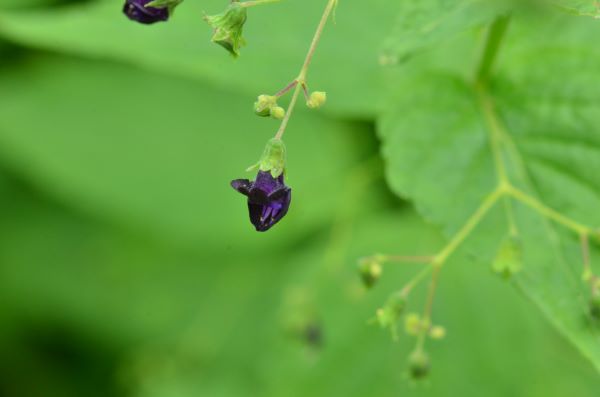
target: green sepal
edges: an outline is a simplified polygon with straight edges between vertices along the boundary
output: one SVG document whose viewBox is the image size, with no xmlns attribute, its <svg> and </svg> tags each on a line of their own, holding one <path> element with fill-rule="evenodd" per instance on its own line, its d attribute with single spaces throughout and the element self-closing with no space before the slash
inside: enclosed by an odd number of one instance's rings
<svg viewBox="0 0 600 397">
<path fill-rule="evenodd" d="M 163 8 L 168 8 L 169 12 L 169 14 L 172 14 L 174 10 L 177 6 L 183 2 L 183 0 L 153 0 L 145 5 L 144 7 Z"/>
<path fill-rule="evenodd" d="M 247 171 L 254 171 L 259 170 L 265 172 L 270 172 L 273 178 L 277 178 L 284 173 L 285 169 L 286 151 L 285 145 L 281 139 L 273 138 L 268 142 L 260 159 L 259 162 L 247 168 Z"/>
<path fill-rule="evenodd" d="M 238 57 L 240 48 L 246 44 L 245 40 L 242 36 L 243 27 L 247 19 L 247 13 L 246 8 L 242 6 L 239 2 L 234 2 L 229 5 L 223 13 L 212 16 L 205 16 L 204 18 L 207 22 L 214 30 L 211 40 L 225 48 L 233 57 Z"/>
</svg>

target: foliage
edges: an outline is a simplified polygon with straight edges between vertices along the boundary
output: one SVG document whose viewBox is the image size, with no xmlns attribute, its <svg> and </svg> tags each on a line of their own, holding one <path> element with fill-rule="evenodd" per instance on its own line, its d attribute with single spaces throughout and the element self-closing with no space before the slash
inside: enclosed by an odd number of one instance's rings
<svg viewBox="0 0 600 397">
<path fill-rule="evenodd" d="M 595 1 L 520 2 L 456 0 L 340 2 L 335 21 L 324 32 L 310 69 L 303 67 L 297 79 L 269 99 L 268 116 L 278 107 L 288 116 L 286 179 L 295 193 L 286 219 L 266 234 L 254 233 L 243 204 L 228 184 L 256 159 L 277 128 L 277 120 L 255 117 L 252 106 L 259 93 L 276 93 L 298 71 L 325 2 L 283 2 L 249 11 L 243 34 L 248 44 L 236 61 L 210 42 L 211 30 L 202 20 L 202 13 L 223 10 L 224 1 L 182 2 L 170 22 L 146 28 L 123 18 L 115 1 L 102 0 L 57 6 L 55 1 L 0 2 L 0 255 L 0 395 L 141 396 L 359 396 L 433 395 L 595 396 L 600 385 L 600 327 L 589 313 L 598 256 L 600 133 L 597 89 L 600 55 L 590 39 L 600 34 Z M 296 98 L 304 88 L 318 111 L 298 109 L 290 119 L 284 92 Z M 431 312 L 426 284 L 430 263 L 441 263 L 429 290 L 436 290 Z M 431 376 L 425 392 L 404 380 L 411 373 Z M 402 317 L 422 348 L 427 337 L 427 351 L 414 349 L 400 322 Z M 398 343 L 369 322 L 391 329 Z"/>
</svg>

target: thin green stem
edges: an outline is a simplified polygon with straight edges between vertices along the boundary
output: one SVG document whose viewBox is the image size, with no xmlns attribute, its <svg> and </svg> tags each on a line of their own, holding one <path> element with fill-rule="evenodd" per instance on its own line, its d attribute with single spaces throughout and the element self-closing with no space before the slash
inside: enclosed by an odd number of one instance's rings
<svg viewBox="0 0 600 397">
<path fill-rule="evenodd" d="M 504 188 L 499 187 L 486 197 L 478 208 L 444 248 L 435 258 L 433 262 L 434 265 L 443 266 L 447 260 L 470 234 L 481 221 L 483 218 L 505 192 Z"/>
<path fill-rule="evenodd" d="M 498 54 L 501 43 L 505 35 L 510 19 L 510 15 L 504 15 L 496 18 L 492 23 L 489 28 L 476 74 L 476 82 L 487 82 L 491 74 L 493 66 Z"/>
<path fill-rule="evenodd" d="M 432 271 L 432 267 L 433 266 L 429 265 L 418 273 L 407 283 L 405 285 L 401 290 L 401 295 L 406 298 L 409 295 L 413 288 L 417 286 L 422 280 L 426 278 L 426 277 Z"/>
<path fill-rule="evenodd" d="M 589 227 L 573 220 L 563 215 L 557 211 L 547 206 L 540 201 L 516 188 L 510 184 L 507 188 L 507 194 L 508 194 L 546 217 L 581 235 L 593 234 L 593 230 Z"/>
<path fill-rule="evenodd" d="M 302 67 L 298 76 L 296 79 L 297 85 L 292 97 L 289 107 L 275 136 L 275 139 L 282 139 L 297 101 L 301 87 L 305 84 L 308 71 L 309 68 L 318 44 L 320 40 L 325 26 L 338 1 L 339 0 L 329 0 L 326 6 L 321 19 L 314 35 Z"/>
<path fill-rule="evenodd" d="M 417 343 L 416 350 L 422 353 L 425 342 L 428 330 L 431 326 L 431 320 L 432 316 L 433 304 L 438 283 L 439 276 L 442 266 L 435 264 L 431 267 L 433 268 L 432 275 L 428 291 L 426 303 L 422 320 L 424 325 L 420 330 L 417 339 Z"/>
</svg>

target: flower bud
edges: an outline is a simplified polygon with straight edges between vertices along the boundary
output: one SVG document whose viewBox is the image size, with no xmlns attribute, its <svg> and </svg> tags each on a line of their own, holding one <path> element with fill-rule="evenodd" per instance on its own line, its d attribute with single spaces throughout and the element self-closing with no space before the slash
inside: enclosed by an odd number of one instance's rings
<svg viewBox="0 0 600 397">
<path fill-rule="evenodd" d="M 277 119 L 279 120 L 284 118 L 286 112 L 284 108 L 277 106 L 273 107 L 272 107 L 270 111 L 270 116 L 275 119 Z"/>
<path fill-rule="evenodd" d="M 521 270 L 522 266 L 522 253 L 521 242 L 517 236 L 507 236 L 502 242 L 492 265 L 492 270 L 496 273 L 501 275 L 507 279 Z"/>
<path fill-rule="evenodd" d="M 204 18 L 214 31 L 211 41 L 220 45 L 230 52 L 233 57 L 238 57 L 240 48 L 246 44 L 245 40 L 242 36 L 244 25 L 247 19 L 247 13 L 246 8 L 242 6 L 239 2 L 232 2 L 223 13 L 212 16 L 205 16 Z"/>
<path fill-rule="evenodd" d="M 376 311 L 376 320 L 379 325 L 383 328 L 390 328 L 394 333 L 397 321 L 398 322 L 406 305 L 406 298 L 400 293 L 394 293 L 389 297 L 384 306 Z"/>
<path fill-rule="evenodd" d="M 410 374 L 413 379 L 417 380 L 421 379 L 425 377 L 429 374 L 430 366 L 430 361 L 428 355 L 422 351 L 418 350 L 413 352 L 409 358 L 409 368 Z"/>
<path fill-rule="evenodd" d="M 364 286 L 369 289 L 373 287 L 378 281 L 382 273 L 382 268 L 380 263 L 376 257 L 372 257 L 361 261 L 359 264 L 359 272 Z"/>
<path fill-rule="evenodd" d="M 271 108 L 276 106 L 276 97 L 267 95 L 259 95 L 256 102 L 254 104 L 254 112 L 259 116 L 263 117 L 267 117 L 271 115 Z"/>
<path fill-rule="evenodd" d="M 415 313 L 410 313 L 406 316 L 405 321 L 405 331 L 407 334 L 415 336 L 419 334 L 422 328 L 423 323 L 419 315 Z"/>
<path fill-rule="evenodd" d="M 307 106 L 312 109 L 316 109 L 319 108 L 325 104 L 327 97 L 327 96 L 326 92 L 314 91 L 316 92 L 311 93 L 309 98 L 307 102 Z"/>
<path fill-rule="evenodd" d="M 446 335 L 446 331 L 444 327 L 440 326 L 432 326 L 429 332 L 429 335 L 432 339 L 439 340 L 443 339 Z"/>
</svg>

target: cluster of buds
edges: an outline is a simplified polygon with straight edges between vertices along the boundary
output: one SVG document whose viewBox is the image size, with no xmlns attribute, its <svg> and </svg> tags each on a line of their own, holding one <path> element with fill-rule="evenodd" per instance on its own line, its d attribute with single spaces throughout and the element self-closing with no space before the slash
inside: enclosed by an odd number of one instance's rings
<svg viewBox="0 0 600 397">
<path fill-rule="evenodd" d="M 254 110 L 255 114 L 261 117 L 271 117 L 275 119 L 282 119 L 285 115 L 285 109 L 277 105 L 278 96 L 263 95 L 258 96 L 257 100 L 254 105 Z"/>
<path fill-rule="evenodd" d="M 429 320 L 421 317 L 419 314 L 413 313 L 408 313 L 405 319 L 405 330 L 408 335 L 417 336 L 422 333 L 426 333 L 429 337 L 435 340 L 440 340 L 446 337 L 446 331 L 444 327 L 437 325 L 431 325 Z"/>
</svg>

